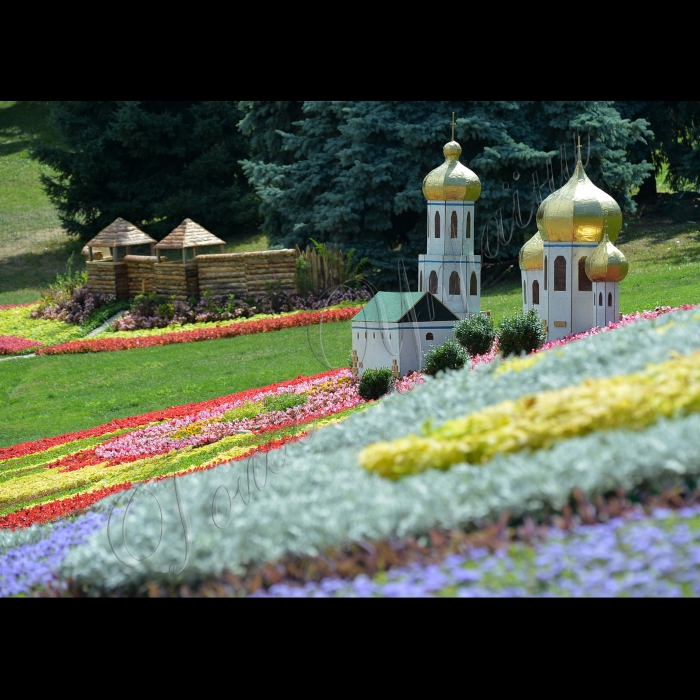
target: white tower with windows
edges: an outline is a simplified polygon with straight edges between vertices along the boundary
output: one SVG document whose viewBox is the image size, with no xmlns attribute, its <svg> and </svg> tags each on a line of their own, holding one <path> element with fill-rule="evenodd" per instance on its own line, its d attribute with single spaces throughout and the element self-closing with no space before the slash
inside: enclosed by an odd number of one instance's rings
<svg viewBox="0 0 700 700">
<path fill-rule="evenodd" d="M 477 175 L 458 161 L 463 149 L 454 139 L 454 117 L 453 113 L 452 130 L 452 140 L 443 147 L 445 162 L 426 176 L 423 182 L 423 193 L 427 200 L 427 254 L 419 255 L 418 276 L 418 292 L 429 291 L 461 319 L 480 312 L 481 255 L 474 255 L 474 204 L 481 192 L 481 185 Z"/>
</svg>

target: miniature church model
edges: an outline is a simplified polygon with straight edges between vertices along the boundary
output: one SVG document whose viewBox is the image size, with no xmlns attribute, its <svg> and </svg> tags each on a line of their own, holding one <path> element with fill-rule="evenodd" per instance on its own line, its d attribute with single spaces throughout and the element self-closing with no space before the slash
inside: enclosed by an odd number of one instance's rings
<svg viewBox="0 0 700 700">
<path fill-rule="evenodd" d="M 622 226 L 622 216 L 620 208 L 614 199 L 594 185 L 587 176 L 582 164 L 579 138 L 577 164 L 573 176 L 563 187 L 553 193 L 541 203 L 536 216 L 538 232 L 521 249 L 519 257 L 522 281 L 523 310 L 535 309 L 546 324 L 548 341 L 619 321 L 619 282 L 624 279 L 628 271 L 628 263 L 623 253 L 613 245 Z"/>
<path fill-rule="evenodd" d="M 454 139 L 454 117 L 453 113 L 452 130 L 452 140 L 443 147 L 445 162 L 425 176 L 422 189 L 427 202 L 427 254 L 419 255 L 418 274 L 418 290 L 432 293 L 461 319 L 480 312 L 481 255 L 474 255 L 474 204 L 481 192 L 481 184 L 477 175 L 458 161 L 463 149 Z"/>
<path fill-rule="evenodd" d="M 397 377 L 422 368 L 424 352 L 454 336 L 454 324 L 459 320 L 480 312 L 480 288 L 481 256 L 474 255 L 474 204 L 481 191 L 481 185 L 477 175 L 459 162 L 462 149 L 454 139 L 454 112 L 451 141 L 444 146 L 445 162 L 425 177 L 422 190 L 427 201 L 427 253 L 419 256 L 418 273 L 418 292 L 380 292 L 352 319 L 352 350 L 353 374 L 360 377 L 367 368 L 389 367 Z"/>
</svg>

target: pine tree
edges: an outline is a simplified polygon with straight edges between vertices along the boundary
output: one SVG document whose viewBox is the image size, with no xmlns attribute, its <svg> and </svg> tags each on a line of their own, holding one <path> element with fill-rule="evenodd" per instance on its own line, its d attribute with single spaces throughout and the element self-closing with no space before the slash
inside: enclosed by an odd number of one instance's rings
<svg viewBox="0 0 700 700">
<path fill-rule="evenodd" d="M 535 232 L 534 211 L 541 200 L 567 180 L 575 165 L 574 136 L 582 134 L 587 173 L 597 185 L 615 197 L 626 213 L 635 207 L 629 193 L 632 185 L 640 185 L 652 165 L 627 159 L 629 146 L 652 136 L 644 119 L 624 120 L 611 102 L 334 102 L 309 101 L 293 111 L 288 103 L 247 103 L 242 129 L 251 138 L 275 125 L 275 136 L 253 146 L 254 157 L 244 161 L 244 170 L 262 200 L 263 227 L 273 243 L 286 246 L 306 245 L 311 238 L 355 249 L 359 257 L 370 256 L 373 282 L 384 289 L 397 288 L 397 263 L 403 259 L 411 288 L 415 288 L 417 255 L 425 249 L 425 203 L 420 186 L 425 175 L 443 162 L 442 147 L 450 138 L 451 112 L 456 112 L 455 139 L 463 146 L 461 161 L 479 176 L 483 190 L 476 208 L 476 229 L 483 239 L 485 253 L 495 259 L 513 259 L 525 239 Z"/>
<path fill-rule="evenodd" d="M 241 134 L 238 125 L 244 114 L 237 102 L 207 101 L 197 102 L 73 101 L 53 103 L 52 120 L 62 137 L 65 148 L 38 144 L 33 156 L 56 171 L 57 175 L 43 177 L 44 186 L 55 205 L 66 230 L 88 240 L 119 216 L 127 219 L 156 238 L 162 238 L 188 216 L 225 240 L 259 227 L 258 200 L 242 171 L 239 161 L 248 156 L 248 139 Z"/>
</svg>

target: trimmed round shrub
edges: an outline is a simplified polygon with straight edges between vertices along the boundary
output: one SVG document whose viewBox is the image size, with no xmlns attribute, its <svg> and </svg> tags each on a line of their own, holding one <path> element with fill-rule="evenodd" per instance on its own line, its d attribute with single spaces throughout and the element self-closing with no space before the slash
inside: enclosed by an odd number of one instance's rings
<svg viewBox="0 0 700 700">
<path fill-rule="evenodd" d="M 485 354 L 489 352 L 493 345 L 496 335 L 492 319 L 485 314 L 477 313 L 470 318 L 466 318 L 457 322 L 454 327 L 454 334 L 455 338 L 467 351 L 472 356 Z"/>
<path fill-rule="evenodd" d="M 530 309 L 527 314 L 519 312 L 512 316 L 503 318 L 499 326 L 498 342 L 500 351 L 503 356 L 526 354 L 538 349 L 542 346 L 546 338 L 546 331 L 543 321 L 535 309 Z"/>
<path fill-rule="evenodd" d="M 453 339 L 448 339 L 442 345 L 434 347 L 424 355 L 424 371 L 428 374 L 434 376 L 441 371 L 462 369 L 469 358 L 469 355 L 462 345 Z"/>
<path fill-rule="evenodd" d="M 358 392 L 361 398 L 365 400 L 375 400 L 388 393 L 393 386 L 394 378 L 390 369 L 388 368 L 371 369 L 367 368 L 363 373 L 359 383 Z"/>
</svg>

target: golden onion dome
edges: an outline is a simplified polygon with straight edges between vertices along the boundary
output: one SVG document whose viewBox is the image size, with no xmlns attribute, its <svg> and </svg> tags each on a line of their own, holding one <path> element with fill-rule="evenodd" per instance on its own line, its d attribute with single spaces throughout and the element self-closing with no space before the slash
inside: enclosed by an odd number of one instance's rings
<svg viewBox="0 0 700 700">
<path fill-rule="evenodd" d="M 481 182 L 475 173 L 458 161 L 462 151 L 461 146 L 454 140 L 445 145 L 443 149 L 445 160 L 443 164 L 429 173 L 424 179 L 422 188 L 425 198 L 429 201 L 477 201 L 481 191 Z"/>
<path fill-rule="evenodd" d="M 625 255 L 617 248 L 613 244 L 610 240 L 606 230 L 603 239 L 591 254 L 586 259 L 585 268 L 586 274 L 591 281 L 596 282 L 620 282 L 625 278 L 628 272 L 629 265 Z"/>
<path fill-rule="evenodd" d="M 519 253 L 519 265 L 521 270 L 543 270 L 543 242 L 539 229 L 538 232 L 524 244 Z"/>
<path fill-rule="evenodd" d="M 594 185 L 585 173 L 582 163 L 579 144 L 577 165 L 573 175 L 564 186 L 547 197 L 540 205 L 536 219 L 544 240 L 567 242 L 597 242 L 602 240 L 604 220 L 608 225 L 608 234 L 611 241 L 616 240 L 622 225 L 622 215 L 620 207 L 612 197 Z"/>
</svg>

